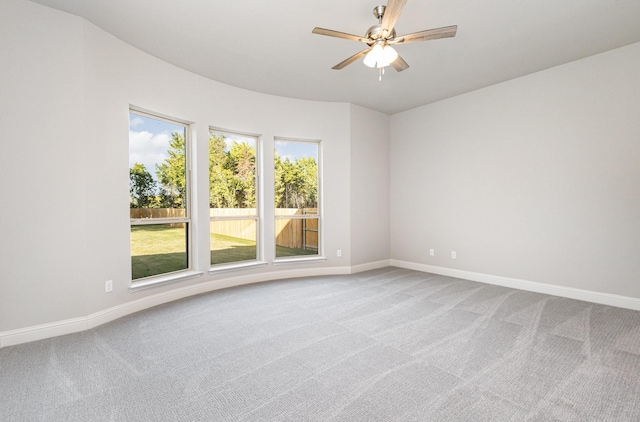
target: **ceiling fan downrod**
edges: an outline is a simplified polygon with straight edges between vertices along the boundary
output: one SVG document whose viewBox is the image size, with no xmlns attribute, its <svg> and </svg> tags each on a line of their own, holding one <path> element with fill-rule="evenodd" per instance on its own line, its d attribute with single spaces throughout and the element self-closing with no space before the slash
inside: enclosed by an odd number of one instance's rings
<svg viewBox="0 0 640 422">
<path fill-rule="evenodd" d="M 385 5 L 381 5 L 374 8 L 373 11 L 374 16 L 379 20 L 379 24 L 381 24 L 386 7 Z"/>
</svg>

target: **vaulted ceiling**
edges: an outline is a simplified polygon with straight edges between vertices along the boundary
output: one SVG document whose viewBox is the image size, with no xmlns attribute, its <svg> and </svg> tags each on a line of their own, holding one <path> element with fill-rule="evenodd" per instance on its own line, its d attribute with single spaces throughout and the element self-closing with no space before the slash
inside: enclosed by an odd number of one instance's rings
<svg viewBox="0 0 640 422">
<path fill-rule="evenodd" d="M 357 42 L 312 34 L 312 29 L 317 26 L 363 36 L 368 28 L 378 22 L 371 10 L 387 0 L 281 0 L 275 1 L 243 0 L 32 0 L 38 3 L 78 15 L 137 48 L 184 69 L 217 81 L 259 92 L 310 100 L 349 102 L 390 114 L 402 111 L 640 41 L 640 0 L 409 0 L 395 27 L 399 35 L 442 26 L 459 25 L 456 37 L 399 45 L 395 48 L 411 66 L 398 74 L 389 66 L 380 82 L 377 70 L 366 67 L 360 60 L 339 71 L 331 70 L 332 66 L 367 46 Z"/>
</svg>

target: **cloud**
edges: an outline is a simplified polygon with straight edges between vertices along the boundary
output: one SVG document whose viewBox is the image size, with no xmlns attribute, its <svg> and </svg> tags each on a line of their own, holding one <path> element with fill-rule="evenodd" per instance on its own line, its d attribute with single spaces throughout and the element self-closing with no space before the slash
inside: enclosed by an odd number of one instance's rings
<svg viewBox="0 0 640 422">
<path fill-rule="evenodd" d="M 130 129 L 137 127 L 143 124 L 144 124 L 144 120 L 142 118 L 138 117 L 132 117 L 134 118 L 130 118 Z"/>
<path fill-rule="evenodd" d="M 145 131 L 136 132 L 129 130 L 129 167 L 136 163 L 143 164 L 148 172 L 155 178 L 155 174 L 156 164 L 161 164 L 168 156 L 167 151 L 169 148 L 170 135 L 166 133 L 159 133 L 155 134 Z"/>
</svg>

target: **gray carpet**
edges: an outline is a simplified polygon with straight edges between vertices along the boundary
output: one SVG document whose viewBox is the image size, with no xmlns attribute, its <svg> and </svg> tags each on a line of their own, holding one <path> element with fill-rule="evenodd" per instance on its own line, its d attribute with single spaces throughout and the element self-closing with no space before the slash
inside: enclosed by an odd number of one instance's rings
<svg viewBox="0 0 640 422">
<path fill-rule="evenodd" d="M 0 349 L 0 420 L 9 421 L 481 421 L 640 421 L 640 312 L 577 301 L 396 268 L 387 268 L 348 276 L 315 277 L 258 284 L 199 295 L 134 314 L 86 332 Z"/>
</svg>

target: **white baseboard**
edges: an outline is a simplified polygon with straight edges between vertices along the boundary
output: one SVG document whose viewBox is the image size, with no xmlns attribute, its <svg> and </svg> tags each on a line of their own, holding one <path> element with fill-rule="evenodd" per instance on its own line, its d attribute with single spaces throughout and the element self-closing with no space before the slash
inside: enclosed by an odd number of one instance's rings
<svg viewBox="0 0 640 422">
<path fill-rule="evenodd" d="M 194 295 L 231 287 L 261 282 L 301 277 L 328 275 L 349 274 L 353 271 L 350 267 L 322 267 L 318 268 L 306 268 L 228 277 L 187 286 L 133 300 L 86 316 L 8 331 L 0 332 L 0 348 L 44 339 L 78 332 L 90 329 L 130 314 L 159 305 Z"/>
<path fill-rule="evenodd" d="M 13 345 L 59 336 L 82 331 L 88 329 L 86 317 L 81 317 L 39 325 L 27 327 L 10 331 L 0 332 L 0 348 Z"/>
<path fill-rule="evenodd" d="M 351 266 L 351 273 L 353 274 L 366 271 L 387 267 L 391 265 L 390 260 L 383 260 L 379 261 Z"/>
<path fill-rule="evenodd" d="M 352 274 L 370 270 L 392 266 L 441 275 L 540 293 L 552 295 L 640 311 L 640 298 L 636 298 L 554 285 L 480 273 L 390 259 L 357 265 L 350 267 L 336 267 L 296 269 L 223 278 L 187 286 L 133 300 L 86 316 L 8 331 L 0 332 L 0 348 L 87 330 L 136 312 L 190 296 L 226 288 L 261 282 L 301 277 L 329 275 Z"/>
<path fill-rule="evenodd" d="M 542 283 L 513 278 L 492 275 L 442 267 L 396 260 L 392 259 L 389 265 L 413 270 L 447 276 L 523 290 L 579 300 L 634 310 L 640 310 L 640 298 L 630 297 L 606 293 L 561 286 Z"/>
</svg>

